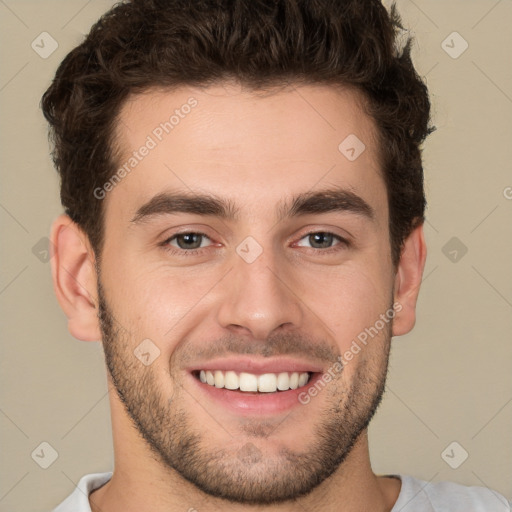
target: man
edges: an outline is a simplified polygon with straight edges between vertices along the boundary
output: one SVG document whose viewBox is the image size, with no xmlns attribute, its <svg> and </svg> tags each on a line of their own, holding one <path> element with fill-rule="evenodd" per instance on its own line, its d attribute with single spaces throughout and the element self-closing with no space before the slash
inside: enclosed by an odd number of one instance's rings
<svg viewBox="0 0 512 512">
<path fill-rule="evenodd" d="M 369 461 L 367 427 L 383 396 L 391 338 L 411 331 L 426 255 L 423 227 L 425 204 L 420 146 L 430 131 L 428 95 L 410 60 L 410 42 L 401 49 L 394 43 L 400 24 L 394 8 L 390 14 L 375 0 L 288 0 L 272 1 L 224 0 L 135 0 L 117 5 L 94 26 L 86 40 L 65 58 L 43 100 L 43 110 L 51 126 L 65 212 L 52 226 L 54 287 L 74 338 L 89 341 L 102 340 L 108 374 L 115 454 L 115 471 L 84 476 L 73 494 L 55 511 L 296 511 L 510 511 L 505 498 L 488 489 L 448 483 L 429 484 L 406 475 L 374 475 Z"/>
</svg>

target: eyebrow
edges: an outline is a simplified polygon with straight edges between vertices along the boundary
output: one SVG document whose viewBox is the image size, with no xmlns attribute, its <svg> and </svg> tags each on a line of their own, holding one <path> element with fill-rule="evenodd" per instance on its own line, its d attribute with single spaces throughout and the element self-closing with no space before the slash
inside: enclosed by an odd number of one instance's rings
<svg viewBox="0 0 512 512">
<path fill-rule="evenodd" d="M 240 210 L 233 201 L 208 194 L 173 192 L 164 192 L 154 196 L 139 208 L 130 222 L 134 224 L 144 223 L 157 216 L 184 213 L 206 216 L 214 216 L 226 220 L 237 220 Z M 322 190 L 305 192 L 292 197 L 291 201 L 287 201 L 277 206 L 277 221 L 309 214 L 318 214 L 334 212 L 347 212 L 361 216 L 371 221 L 375 221 L 375 211 L 365 200 L 353 192 L 342 189 L 326 189 Z"/>
</svg>

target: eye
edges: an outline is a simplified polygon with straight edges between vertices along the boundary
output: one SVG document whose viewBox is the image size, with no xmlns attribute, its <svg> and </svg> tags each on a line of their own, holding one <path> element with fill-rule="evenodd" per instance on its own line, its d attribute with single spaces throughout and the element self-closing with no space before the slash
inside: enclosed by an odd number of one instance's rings
<svg viewBox="0 0 512 512">
<path fill-rule="evenodd" d="M 206 239 L 211 242 L 210 238 L 206 234 L 198 232 L 187 232 L 183 233 L 179 233 L 174 235 L 162 243 L 166 247 L 171 247 L 188 252 L 196 250 L 207 246 L 208 244 L 204 243 Z"/>
<path fill-rule="evenodd" d="M 345 247 L 349 245 L 348 241 L 341 237 L 329 232 L 320 231 L 316 232 L 312 232 L 303 237 L 297 244 L 298 246 L 305 247 L 310 247 L 314 249 L 329 249 L 334 248 L 334 251 L 336 246 L 340 245 Z M 303 240 L 307 240 L 305 241 L 311 245 L 303 245 L 305 244 L 300 242 Z M 333 244 L 336 240 L 338 243 Z"/>
<path fill-rule="evenodd" d="M 212 241 L 205 233 L 197 232 L 184 232 L 175 234 L 161 243 L 165 250 L 178 255 L 193 255 L 200 252 L 204 248 L 213 245 Z M 340 250 L 350 246 L 349 242 L 343 238 L 333 233 L 324 231 L 318 231 L 309 233 L 301 238 L 295 245 L 300 247 L 304 247 L 314 249 L 320 249 L 322 253 L 328 253 Z"/>
</svg>

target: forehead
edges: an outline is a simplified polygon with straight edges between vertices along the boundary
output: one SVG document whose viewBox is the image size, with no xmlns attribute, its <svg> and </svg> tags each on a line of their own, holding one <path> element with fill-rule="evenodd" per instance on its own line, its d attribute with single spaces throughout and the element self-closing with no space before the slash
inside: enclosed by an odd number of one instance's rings
<svg viewBox="0 0 512 512">
<path fill-rule="evenodd" d="M 262 210 L 262 200 L 282 204 L 283 196 L 300 194 L 317 186 L 338 187 L 366 195 L 370 202 L 383 203 L 385 189 L 378 163 L 378 151 L 374 123 L 362 110 L 363 97 L 354 90 L 321 85 L 296 86 L 265 93 L 244 90 L 239 85 L 225 83 L 205 88 L 183 87 L 168 90 L 152 90 L 131 97 L 124 105 L 118 118 L 116 138 L 118 149 L 118 167 L 124 166 L 126 175 L 107 196 L 107 208 L 120 208 L 127 217 L 133 214 L 139 205 L 163 191 L 174 190 L 207 192 Z"/>
</svg>

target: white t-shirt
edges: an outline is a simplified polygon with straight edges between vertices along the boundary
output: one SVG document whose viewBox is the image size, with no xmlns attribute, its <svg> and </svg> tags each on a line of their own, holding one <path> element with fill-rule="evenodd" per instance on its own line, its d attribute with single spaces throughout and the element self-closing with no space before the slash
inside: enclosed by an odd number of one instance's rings
<svg viewBox="0 0 512 512">
<path fill-rule="evenodd" d="M 501 494 L 484 487 L 466 486 L 450 482 L 431 483 L 405 475 L 386 475 L 401 478 L 402 484 L 398 498 L 391 512 L 510 512 L 512 504 L 507 501 Z M 113 472 L 102 473 L 89 474 L 82 477 L 73 493 L 63 502 L 51 512 L 91 512 L 88 498 L 89 494 L 109 481 Z"/>
</svg>

